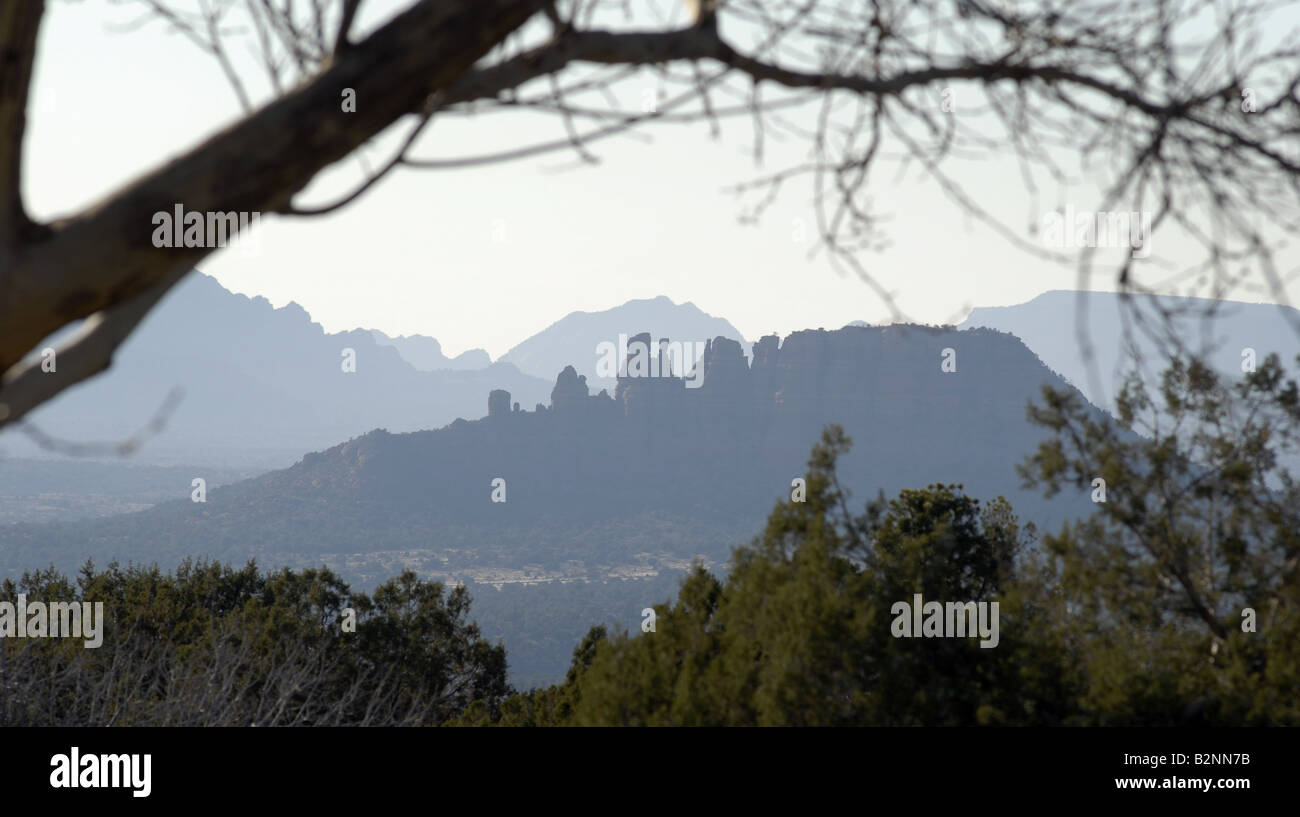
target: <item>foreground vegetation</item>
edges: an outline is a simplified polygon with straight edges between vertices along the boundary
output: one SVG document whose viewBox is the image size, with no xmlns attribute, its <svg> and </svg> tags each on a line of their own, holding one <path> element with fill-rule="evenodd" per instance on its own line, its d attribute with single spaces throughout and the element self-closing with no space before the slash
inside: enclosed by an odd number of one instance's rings
<svg viewBox="0 0 1300 817">
<path fill-rule="evenodd" d="M 464 711 L 470 701 L 494 702 L 507 694 L 505 648 L 488 644 L 468 617 L 470 598 L 463 588 L 449 590 L 405 572 L 368 595 L 354 593 L 328 570 L 284 571 L 263 575 L 253 563 L 243 568 L 187 563 L 172 574 L 138 567 L 96 570 L 88 563 L 75 583 L 50 569 L 0 585 L 0 601 L 13 602 L 21 592 L 30 599 L 91 600 L 105 603 L 103 645 L 88 650 L 81 639 L 0 639 L 0 725 L 437 725 Z"/>
</svg>

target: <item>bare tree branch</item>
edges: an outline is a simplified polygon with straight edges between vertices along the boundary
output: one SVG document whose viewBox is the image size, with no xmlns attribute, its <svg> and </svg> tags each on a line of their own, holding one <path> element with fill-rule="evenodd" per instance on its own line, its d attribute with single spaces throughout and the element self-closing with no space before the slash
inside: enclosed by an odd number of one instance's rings
<svg viewBox="0 0 1300 817">
<path fill-rule="evenodd" d="M 60 439 L 47 434 L 29 421 L 19 421 L 18 428 L 30 439 L 45 450 L 70 456 L 96 456 L 111 455 L 126 457 L 137 451 L 150 439 L 161 433 L 180 402 L 183 392 L 180 388 L 172 388 L 147 424 L 126 439 L 108 442 L 85 442 Z"/>
<path fill-rule="evenodd" d="M 361 0 L 344 0 L 341 18 L 336 35 L 333 49 L 333 53 L 338 56 L 351 47 L 349 35 L 352 24 L 361 4 Z"/>
</svg>

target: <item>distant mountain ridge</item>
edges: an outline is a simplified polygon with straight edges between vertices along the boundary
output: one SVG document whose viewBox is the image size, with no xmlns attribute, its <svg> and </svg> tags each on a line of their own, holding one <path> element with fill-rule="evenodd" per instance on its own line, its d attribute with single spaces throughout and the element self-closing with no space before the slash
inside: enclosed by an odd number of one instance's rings
<svg viewBox="0 0 1300 817">
<path fill-rule="evenodd" d="M 370 330 L 371 334 L 380 346 L 390 346 L 396 349 L 400 356 L 418 370 L 422 371 L 483 369 L 491 365 L 492 361 L 486 351 L 479 348 L 471 349 L 453 358 L 446 357 L 442 352 L 441 345 L 435 338 L 419 335 L 391 337 L 378 330 Z"/>
<path fill-rule="evenodd" d="M 575 312 L 519 345 L 495 364 L 481 348 L 448 358 L 435 338 L 425 335 L 391 336 L 373 328 L 328 334 L 294 301 L 276 310 L 267 299 L 230 293 L 214 279 L 195 270 L 170 293 L 120 349 L 109 373 L 74 387 L 30 416 L 31 423 L 48 435 L 75 443 L 119 441 L 130 437 L 153 418 L 174 388 L 183 396 L 163 429 L 132 457 L 137 463 L 162 466 L 204 464 L 245 469 L 283 467 L 308 452 L 380 427 L 399 432 L 439 427 L 456 419 L 482 417 L 485 393 L 495 388 L 507 389 L 526 407 L 544 401 L 556 374 L 571 363 L 590 372 L 592 382 L 613 388 L 614 380 L 598 378 L 594 369 L 598 343 L 648 329 L 701 341 L 720 335 L 744 340 L 730 323 L 707 315 L 690 303 L 678 305 L 665 297 L 627 303 L 599 313 Z M 47 455 L 21 433 L 0 432 L 0 455 L 27 457 Z M 355 371 L 343 371 L 344 349 L 355 359 Z"/>
<path fill-rule="evenodd" d="M 112 368 L 105 375 L 73 387 L 32 414 L 29 420 L 47 434 L 75 441 L 117 441 L 133 435 L 153 417 L 173 388 L 180 388 L 184 395 L 162 431 L 133 457 L 138 463 L 163 465 L 204 463 L 236 467 L 282 467 L 315 450 L 381 426 L 399 431 L 438 427 L 460 417 L 481 416 L 485 391 L 505 387 L 528 399 L 545 400 L 550 382 L 525 375 L 506 362 L 471 371 L 418 372 L 391 346 L 380 345 L 367 330 L 327 334 L 296 302 L 277 309 L 264 298 L 232 294 L 210 277 L 195 271 L 174 288 L 119 350 Z M 19 433 L 0 434 L 0 450 L 29 456 L 38 451 Z"/>
<path fill-rule="evenodd" d="M 978 307 L 960 324 L 961 328 L 987 327 L 1009 332 L 1022 339 L 1047 365 L 1077 387 L 1097 406 L 1113 407 L 1122 376 L 1128 369 L 1128 358 L 1124 351 L 1125 329 L 1135 325 L 1122 314 L 1124 300 L 1119 293 L 1058 290 L 1046 292 L 1023 304 L 999 307 Z M 1300 311 L 1285 306 L 1170 296 L 1132 295 L 1129 303 L 1138 319 L 1153 323 L 1161 309 L 1175 316 L 1180 335 L 1193 350 L 1204 354 L 1215 369 L 1235 380 L 1242 376 L 1243 350 L 1252 350 L 1260 363 L 1270 351 L 1278 354 L 1285 365 L 1293 366 L 1300 349 Z M 1135 327 L 1128 334 L 1146 361 L 1146 383 L 1156 385 L 1165 360 L 1155 343 Z M 1095 357 L 1091 365 L 1077 335 L 1079 310 L 1082 305 L 1086 318 L 1085 329 Z"/>
</svg>

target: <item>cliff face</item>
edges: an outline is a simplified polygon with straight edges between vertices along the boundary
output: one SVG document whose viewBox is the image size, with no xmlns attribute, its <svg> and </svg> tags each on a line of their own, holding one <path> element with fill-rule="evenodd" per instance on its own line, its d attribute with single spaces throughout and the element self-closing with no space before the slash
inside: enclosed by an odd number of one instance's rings
<svg viewBox="0 0 1300 817">
<path fill-rule="evenodd" d="M 782 343 L 777 336 L 767 336 L 754 343 L 751 367 L 738 342 L 721 336 L 708 342 L 698 366 L 687 378 L 663 375 L 670 367 L 661 361 L 657 377 L 636 372 L 631 351 L 618 379 L 614 399 L 610 405 L 591 395 L 585 380 L 570 366 L 561 373 L 552 392 L 552 411 L 558 416 L 596 417 L 612 423 L 620 418 L 645 421 L 668 428 L 682 420 L 705 426 L 734 426 L 750 432 L 766 431 L 771 425 L 822 425 L 832 422 L 911 428 L 921 421 L 941 426 L 969 426 L 1023 419 L 1026 399 L 1035 399 L 1042 384 L 1062 385 L 1019 340 L 1008 334 L 988 329 L 960 330 L 898 325 L 882 327 L 848 327 L 836 331 L 810 330 L 793 333 Z M 640 341 L 653 349 L 670 342 L 644 333 L 631 339 L 629 347 Z M 598 414 L 589 406 L 604 405 Z"/>
<path fill-rule="evenodd" d="M 613 397 L 592 394 L 571 366 L 557 378 L 550 412 L 513 414 L 495 432 L 500 443 L 535 449 L 548 437 L 566 440 L 571 448 L 560 457 L 565 478 L 587 486 L 598 480 L 605 495 L 658 475 L 660 484 L 651 490 L 631 489 L 617 504 L 652 505 L 651 497 L 675 495 L 682 503 L 709 506 L 744 505 L 758 495 L 767 503 L 801 473 L 810 450 L 827 424 L 840 423 L 856 443 L 840 467 L 859 494 L 943 482 L 962 482 L 982 496 L 1018 495 L 1038 506 L 1038 498 L 1021 494 L 1013 467 L 1032 452 L 1045 433 L 1026 422 L 1026 406 L 1039 398 L 1042 385 L 1065 386 L 1016 337 L 993 330 L 958 330 L 900 325 L 796 332 L 783 340 L 770 335 L 753 344 L 751 367 L 738 343 L 722 336 L 708 342 L 696 367 L 686 378 L 663 375 L 671 369 L 661 361 L 652 377 L 627 354 Z M 659 352 L 670 341 L 643 334 L 630 339 Z M 565 489 L 558 482 L 547 489 L 552 495 Z"/>
</svg>

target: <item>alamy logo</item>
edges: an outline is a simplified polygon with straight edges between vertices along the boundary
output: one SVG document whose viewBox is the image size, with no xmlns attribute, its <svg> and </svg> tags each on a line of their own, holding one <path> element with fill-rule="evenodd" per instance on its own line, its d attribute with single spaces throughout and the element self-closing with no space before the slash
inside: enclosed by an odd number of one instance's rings
<svg viewBox="0 0 1300 817">
<path fill-rule="evenodd" d="M 1056 248 L 1080 249 L 1086 247 L 1118 248 L 1129 247 L 1133 258 L 1147 258 L 1151 251 L 1152 212 L 1148 211 L 1136 212 L 1110 211 L 1075 211 L 1073 206 L 1067 205 L 1062 212 L 1048 212 L 1042 218 L 1043 240 L 1046 245 Z"/>
<path fill-rule="evenodd" d="M 68 754 L 54 754 L 49 763 L 54 768 L 50 775 L 50 787 L 55 788 L 128 788 L 133 790 L 132 797 L 148 797 L 151 792 L 151 754 L 145 754 L 92 754 L 81 755 L 78 747 L 73 746 Z"/>
<path fill-rule="evenodd" d="M 151 223 L 155 226 L 152 236 L 153 246 L 159 248 L 224 248 L 229 245 L 250 253 L 258 249 L 254 237 L 258 234 L 253 230 L 260 222 L 260 212 L 214 212 L 186 211 L 181 203 L 176 203 L 173 212 L 163 211 L 154 212 Z"/>
<path fill-rule="evenodd" d="M 613 341 L 603 341 L 598 344 L 595 351 L 599 359 L 596 364 L 597 377 L 628 377 L 632 378 L 683 377 L 686 388 L 697 388 L 702 384 L 703 367 L 695 364 L 702 359 L 707 345 L 704 341 L 687 342 L 662 340 L 657 344 L 647 344 L 637 339 L 629 344 L 627 334 L 619 333 L 617 346 Z"/>
<path fill-rule="evenodd" d="M 85 638 L 84 648 L 98 648 L 102 645 L 103 602 L 65 602 L 27 602 L 26 594 L 19 594 L 16 602 L 0 601 L 0 638 Z"/>
<path fill-rule="evenodd" d="M 999 642 L 999 602 L 949 602 L 945 604 L 933 601 L 922 603 L 922 594 L 914 594 L 912 605 L 905 601 L 895 602 L 890 613 L 896 616 L 891 626 L 891 632 L 894 637 L 971 637 L 980 635 L 980 648 L 995 648 Z"/>
</svg>

